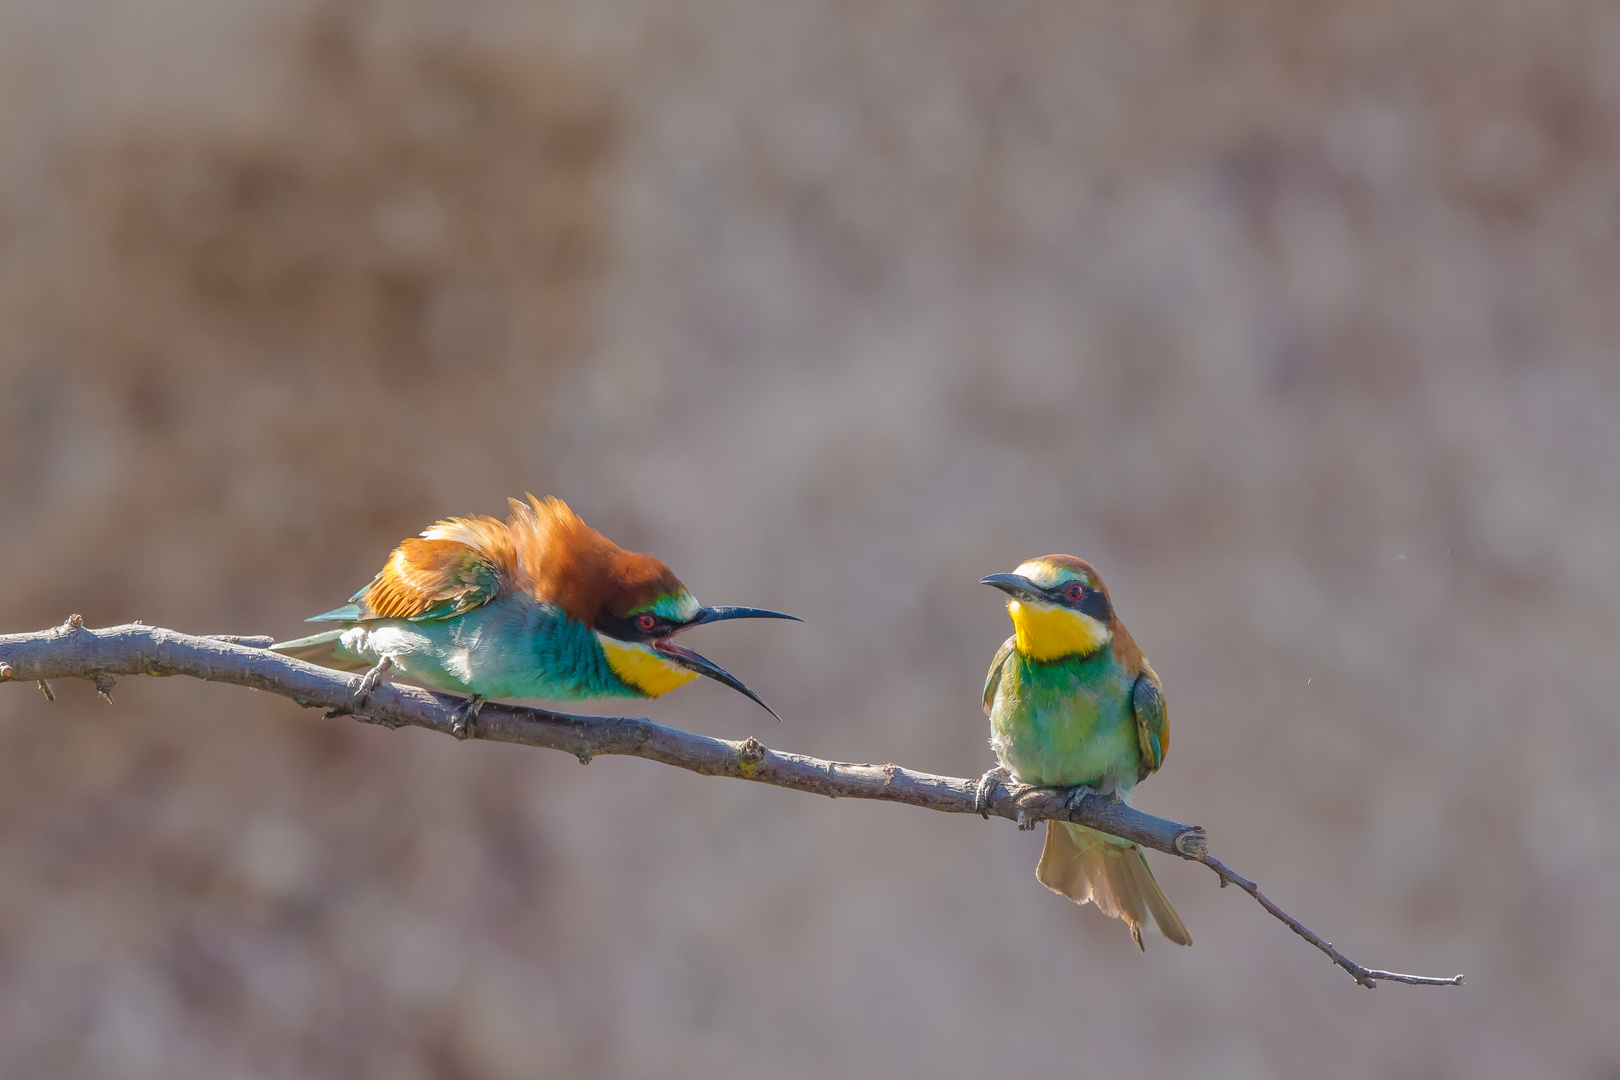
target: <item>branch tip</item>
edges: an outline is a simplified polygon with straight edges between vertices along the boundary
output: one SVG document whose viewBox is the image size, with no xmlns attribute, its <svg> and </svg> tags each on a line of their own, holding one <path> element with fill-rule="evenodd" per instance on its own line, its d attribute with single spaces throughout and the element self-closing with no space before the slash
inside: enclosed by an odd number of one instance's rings
<svg viewBox="0 0 1620 1080">
<path fill-rule="evenodd" d="M 1255 882 L 1238 875 L 1214 856 L 1206 854 L 1198 860 L 1218 874 L 1223 888 L 1230 882 L 1247 892 L 1272 915 L 1322 952 L 1363 986 L 1375 988 L 1377 979 L 1400 982 L 1415 985 L 1461 985 L 1461 976 L 1446 978 L 1412 975 L 1368 969 L 1352 961 L 1333 946 L 1278 906 L 1263 893 Z"/>
</svg>

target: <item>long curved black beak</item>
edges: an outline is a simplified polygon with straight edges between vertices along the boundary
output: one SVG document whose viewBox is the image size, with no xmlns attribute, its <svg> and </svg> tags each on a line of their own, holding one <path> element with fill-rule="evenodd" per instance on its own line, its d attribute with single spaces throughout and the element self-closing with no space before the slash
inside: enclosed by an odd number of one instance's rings
<svg viewBox="0 0 1620 1080">
<path fill-rule="evenodd" d="M 667 637 L 647 643 L 661 655 L 687 669 L 715 680 L 745 695 L 763 708 L 780 722 L 781 718 L 759 697 L 741 681 L 708 659 L 693 651 L 675 644 Z M 793 618 L 772 612 L 757 612 L 753 609 L 703 609 L 707 611 L 741 611 L 768 617 Z M 724 616 L 725 617 L 747 617 L 742 615 Z"/>
<path fill-rule="evenodd" d="M 796 621 L 803 621 L 794 616 L 770 610 L 735 606 L 700 607 L 695 616 L 681 625 L 676 632 L 680 632 L 700 625 L 733 619 L 754 618 L 766 618 Z"/>
<path fill-rule="evenodd" d="M 1016 574 L 999 573 L 986 576 L 980 579 L 980 583 L 994 587 L 1018 599 L 1034 601 L 1043 601 L 1047 599 L 1040 588 L 1033 582 Z"/>
</svg>

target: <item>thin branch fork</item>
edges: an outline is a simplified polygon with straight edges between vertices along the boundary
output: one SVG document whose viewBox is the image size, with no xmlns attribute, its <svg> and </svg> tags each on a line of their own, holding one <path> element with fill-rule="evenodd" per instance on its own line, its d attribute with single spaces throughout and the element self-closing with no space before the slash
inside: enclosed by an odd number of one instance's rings
<svg viewBox="0 0 1620 1080">
<path fill-rule="evenodd" d="M 490 703 L 478 715 L 471 734 L 476 738 L 567 751 L 584 763 L 603 754 L 641 757 L 708 776 L 725 776 L 836 798 L 859 798 L 902 803 L 947 813 L 972 814 L 981 808 L 1028 828 L 1046 818 L 1078 823 L 1211 868 L 1224 886 L 1235 884 L 1366 988 L 1386 980 L 1418 985 L 1460 985 L 1464 977 L 1426 977 L 1368 968 L 1354 962 L 1271 901 L 1258 887 L 1210 854 L 1204 829 L 1145 814 L 1118 800 L 1083 789 L 1035 788 L 1002 781 L 988 785 L 988 798 L 975 805 L 978 781 L 917 772 L 896 766 L 836 762 L 769 749 L 752 737 L 732 742 L 662 725 L 640 717 L 598 717 Z M 387 727 L 416 726 L 451 735 L 460 698 L 410 686 L 382 682 L 361 705 L 355 698 L 358 678 L 268 651 L 270 637 L 195 636 L 135 623 L 93 631 L 76 614 L 60 626 L 41 632 L 0 636 L 0 683 L 33 681 L 54 701 L 49 679 L 88 679 L 110 703 L 115 676 L 182 676 L 246 686 L 282 695 L 304 706 Z"/>
</svg>

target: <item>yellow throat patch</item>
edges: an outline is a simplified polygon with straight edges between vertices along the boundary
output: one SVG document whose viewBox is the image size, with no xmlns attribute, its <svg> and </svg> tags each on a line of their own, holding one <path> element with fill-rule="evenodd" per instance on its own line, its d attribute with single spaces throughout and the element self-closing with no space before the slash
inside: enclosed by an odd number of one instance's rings
<svg viewBox="0 0 1620 1080">
<path fill-rule="evenodd" d="M 1009 601 L 1008 608 L 1015 627 L 1015 647 L 1021 655 L 1039 662 L 1048 662 L 1070 656 L 1090 654 L 1109 642 L 1112 636 L 1108 627 L 1091 616 L 1055 605 L 1015 600 Z"/>
<path fill-rule="evenodd" d="M 650 697 L 658 697 L 695 679 L 696 673 L 659 655 L 649 646 L 638 643 L 627 643 L 598 633 L 598 639 L 613 671 L 621 680 Z"/>
</svg>

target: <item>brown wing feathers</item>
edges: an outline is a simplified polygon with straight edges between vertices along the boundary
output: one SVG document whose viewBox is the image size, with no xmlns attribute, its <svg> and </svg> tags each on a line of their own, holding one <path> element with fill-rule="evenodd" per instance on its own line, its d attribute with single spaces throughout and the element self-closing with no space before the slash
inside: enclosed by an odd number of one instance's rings
<svg viewBox="0 0 1620 1080">
<path fill-rule="evenodd" d="M 357 598 L 373 618 L 414 618 L 443 607 L 446 617 L 523 590 L 560 607 L 570 616 L 591 626 L 603 608 L 618 616 L 657 597 L 683 588 L 666 565 L 652 556 L 626 552 L 578 518 L 562 500 L 529 496 L 527 502 L 510 499 L 511 514 L 506 523 L 483 515 L 441 520 L 418 537 L 403 541 L 374 580 Z"/>
<path fill-rule="evenodd" d="M 412 538 L 400 543 L 384 568 L 358 598 L 375 618 L 414 618 L 443 607 L 443 615 L 455 614 L 486 603 L 499 592 L 503 579 L 501 551 L 468 546 L 452 539 Z"/>
</svg>

